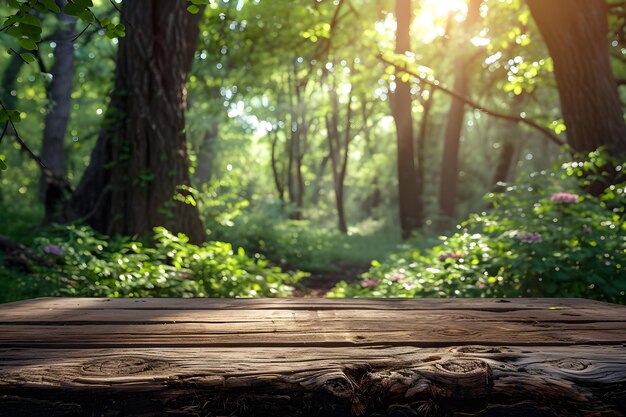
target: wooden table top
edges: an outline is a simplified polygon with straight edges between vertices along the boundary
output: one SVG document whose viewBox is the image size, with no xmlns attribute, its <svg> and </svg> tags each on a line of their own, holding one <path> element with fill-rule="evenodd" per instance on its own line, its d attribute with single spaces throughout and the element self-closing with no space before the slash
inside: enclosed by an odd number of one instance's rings
<svg viewBox="0 0 626 417">
<path fill-rule="evenodd" d="M 562 398 L 568 398 L 573 415 L 621 415 L 626 408 L 626 307 L 579 299 L 235 299 L 120 299 L 44 298 L 0 305 L 0 416 L 20 411 L 29 415 L 59 409 L 69 415 L 87 415 L 102 410 L 81 400 L 86 392 L 96 395 L 143 395 L 147 409 L 156 404 L 180 415 L 221 415 L 198 412 L 199 403 L 181 405 L 181 398 L 205 396 L 204 404 L 229 415 L 281 415 L 276 404 L 284 402 L 285 415 L 392 415 L 403 406 L 417 411 L 416 401 L 437 408 L 455 407 L 455 413 L 471 404 L 489 415 L 518 406 L 565 407 Z M 117 399 L 118 415 L 145 415 L 128 413 L 129 403 Z M 308 404 L 324 392 L 326 405 L 319 409 Z M 100 405 L 110 410 L 116 408 L 102 399 Z M 218 397 L 238 400 L 216 404 Z M 264 410 L 265 404 L 272 404 L 272 412 Z"/>
</svg>

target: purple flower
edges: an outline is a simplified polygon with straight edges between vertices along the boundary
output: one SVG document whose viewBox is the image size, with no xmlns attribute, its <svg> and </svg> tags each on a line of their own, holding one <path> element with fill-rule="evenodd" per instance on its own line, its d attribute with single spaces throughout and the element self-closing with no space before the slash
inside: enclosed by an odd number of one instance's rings
<svg viewBox="0 0 626 417">
<path fill-rule="evenodd" d="M 398 273 L 397 272 L 393 274 L 390 279 L 392 281 L 398 281 L 403 279 L 407 276 L 404 275 L 406 274 Z"/>
<path fill-rule="evenodd" d="M 463 259 L 464 257 L 464 255 L 460 253 L 443 253 L 438 256 L 439 261 L 445 261 L 448 259 L 452 259 L 456 260 Z"/>
<path fill-rule="evenodd" d="M 46 245 L 42 248 L 44 253 L 51 254 L 57 256 L 62 256 L 66 253 L 65 252 L 63 248 L 57 245 Z"/>
<path fill-rule="evenodd" d="M 551 196 L 551 200 L 553 203 L 560 204 L 574 204 L 579 202 L 579 195 L 575 194 L 568 193 L 564 193 L 560 192 L 561 193 L 555 193 Z"/>
<path fill-rule="evenodd" d="M 528 244 L 538 243 L 542 242 L 542 235 L 538 233 L 532 232 L 530 233 L 518 233 L 516 237 L 520 241 L 524 243 L 530 243 Z"/>
<path fill-rule="evenodd" d="M 586 225 L 582 227 L 582 232 L 586 234 L 591 234 L 593 232 L 593 228 L 589 226 Z"/>
<path fill-rule="evenodd" d="M 362 286 L 365 288 L 369 288 L 374 287 L 380 284 L 380 280 L 372 279 L 367 279 L 362 281 Z"/>
</svg>

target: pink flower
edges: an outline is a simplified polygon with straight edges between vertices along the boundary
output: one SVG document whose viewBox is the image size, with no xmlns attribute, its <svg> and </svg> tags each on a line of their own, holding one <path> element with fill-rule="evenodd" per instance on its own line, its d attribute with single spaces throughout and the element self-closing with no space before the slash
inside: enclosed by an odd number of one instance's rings
<svg viewBox="0 0 626 417">
<path fill-rule="evenodd" d="M 532 232 L 530 233 L 520 233 L 517 235 L 517 239 L 524 243 L 530 243 L 528 244 L 538 243 L 542 242 L 542 235 L 538 233 Z"/>
<path fill-rule="evenodd" d="M 57 256 L 62 256 L 66 253 L 65 252 L 63 248 L 57 245 L 46 245 L 42 248 L 44 253 L 51 254 Z"/>
<path fill-rule="evenodd" d="M 367 279 L 362 281 L 362 286 L 365 288 L 369 288 L 374 287 L 380 284 L 380 280 L 372 279 Z"/>
<path fill-rule="evenodd" d="M 484 289 L 488 287 L 484 284 L 484 283 L 480 283 L 478 286 L 479 289 Z"/>
<path fill-rule="evenodd" d="M 591 234 L 593 232 L 593 228 L 589 226 L 585 225 L 582 229 L 583 233 L 587 234 Z"/>
<path fill-rule="evenodd" d="M 464 257 L 464 255 L 460 253 L 445 253 L 439 255 L 438 258 L 439 261 L 445 261 L 448 259 L 452 259 L 456 260 L 463 259 Z"/>
<path fill-rule="evenodd" d="M 391 276 L 390 280 L 393 281 L 398 281 L 404 279 L 406 276 L 404 274 L 400 273 L 395 273 Z"/>
<path fill-rule="evenodd" d="M 551 200 L 553 203 L 562 204 L 574 204 L 579 202 L 579 195 L 575 194 L 568 193 L 564 193 L 560 192 L 561 193 L 555 193 L 551 196 Z"/>
</svg>

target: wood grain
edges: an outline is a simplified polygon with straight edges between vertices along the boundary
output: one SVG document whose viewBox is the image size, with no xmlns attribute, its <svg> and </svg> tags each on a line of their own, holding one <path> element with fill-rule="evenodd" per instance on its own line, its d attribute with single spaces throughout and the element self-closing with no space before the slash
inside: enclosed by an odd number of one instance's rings
<svg viewBox="0 0 626 417">
<path fill-rule="evenodd" d="M 584 300 L 519 299 L 515 300 L 330 300 L 322 299 L 300 300 L 61 299 L 41 299 L 0 305 L 0 416 L 263 416 L 391 416 L 623 416 L 626 409 L 626 307 Z"/>
</svg>

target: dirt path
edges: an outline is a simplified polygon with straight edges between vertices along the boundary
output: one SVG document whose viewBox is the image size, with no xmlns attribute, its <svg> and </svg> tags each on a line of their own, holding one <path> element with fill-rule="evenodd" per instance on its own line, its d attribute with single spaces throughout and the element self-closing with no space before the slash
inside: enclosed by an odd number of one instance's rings
<svg viewBox="0 0 626 417">
<path fill-rule="evenodd" d="M 294 297 L 324 297 L 328 291 L 334 287 L 338 282 L 342 281 L 353 282 L 358 280 L 361 274 L 369 270 L 370 264 L 342 264 L 337 266 L 337 271 L 319 272 L 313 272 L 310 277 L 305 278 L 300 281 L 301 286 L 294 291 Z"/>
</svg>

